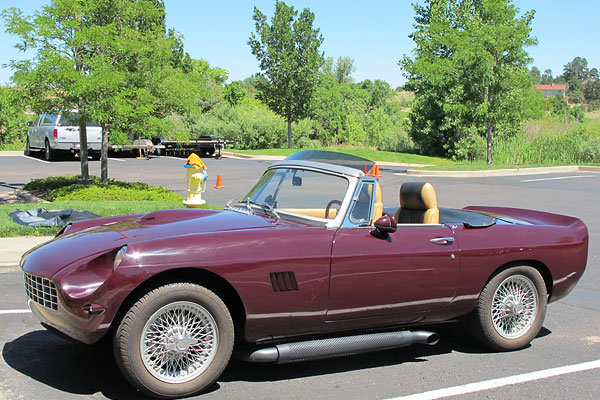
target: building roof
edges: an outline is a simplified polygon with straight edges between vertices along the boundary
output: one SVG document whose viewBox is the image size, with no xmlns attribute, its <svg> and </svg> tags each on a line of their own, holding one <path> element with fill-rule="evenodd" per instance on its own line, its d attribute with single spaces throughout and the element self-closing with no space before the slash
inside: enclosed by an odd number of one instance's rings
<svg viewBox="0 0 600 400">
<path fill-rule="evenodd" d="M 536 89 L 539 90 L 564 90 L 566 93 L 566 85 L 564 84 L 539 84 L 541 85 L 536 85 Z"/>
</svg>

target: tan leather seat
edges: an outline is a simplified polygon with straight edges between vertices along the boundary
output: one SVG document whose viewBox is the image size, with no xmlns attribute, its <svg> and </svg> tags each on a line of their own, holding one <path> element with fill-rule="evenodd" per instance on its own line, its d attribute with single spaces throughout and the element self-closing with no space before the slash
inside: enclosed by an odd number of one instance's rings
<svg viewBox="0 0 600 400">
<path fill-rule="evenodd" d="M 434 188 L 430 183 L 420 182 L 404 182 L 400 189 L 400 208 L 396 211 L 395 216 L 398 223 L 410 223 L 433 224 L 439 224 L 439 211 L 437 203 L 437 197 Z"/>
<path fill-rule="evenodd" d="M 373 223 L 383 215 L 383 214 L 382 191 L 379 182 L 377 182 L 375 190 L 374 208 L 372 222 Z"/>
</svg>

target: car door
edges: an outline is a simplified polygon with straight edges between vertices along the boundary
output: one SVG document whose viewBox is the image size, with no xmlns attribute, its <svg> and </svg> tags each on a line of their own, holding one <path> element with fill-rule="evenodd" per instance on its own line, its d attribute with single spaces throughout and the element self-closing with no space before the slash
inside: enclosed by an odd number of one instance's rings
<svg viewBox="0 0 600 400">
<path fill-rule="evenodd" d="M 379 238 L 369 234 L 373 227 L 351 227 L 341 228 L 336 234 L 332 250 L 330 293 L 327 316 L 327 321 L 337 321 L 361 318 L 418 313 L 438 310 L 448 305 L 455 295 L 459 277 L 460 261 L 460 252 L 451 228 L 445 225 L 406 224 L 398 226 L 397 231 L 384 238 Z"/>
</svg>

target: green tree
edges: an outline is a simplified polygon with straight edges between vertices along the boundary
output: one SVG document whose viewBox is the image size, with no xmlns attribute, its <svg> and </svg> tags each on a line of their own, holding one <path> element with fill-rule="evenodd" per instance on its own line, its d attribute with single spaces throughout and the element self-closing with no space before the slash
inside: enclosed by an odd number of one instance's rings
<svg viewBox="0 0 600 400">
<path fill-rule="evenodd" d="M 5 144 L 17 141 L 24 141 L 27 130 L 25 108 L 23 94 L 17 89 L 8 85 L 0 85 L 0 144 Z"/>
<path fill-rule="evenodd" d="M 321 68 L 322 71 L 325 76 L 331 76 L 338 84 L 351 83 L 353 82 L 352 73 L 355 72 L 356 68 L 354 65 L 354 59 L 347 57 L 339 57 L 335 63 L 334 62 L 332 57 L 327 57 L 324 61 Z"/>
<path fill-rule="evenodd" d="M 588 63 L 586 58 L 579 57 L 575 57 L 572 61 L 564 65 L 563 73 L 565 80 L 569 83 L 575 81 L 582 82 L 588 78 L 589 74 Z"/>
<path fill-rule="evenodd" d="M 542 75 L 541 78 L 541 84 L 552 84 L 553 82 L 553 74 L 551 69 L 546 69 Z"/>
<path fill-rule="evenodd" d="M 406 72 L 408 86 L 415 92 L 416 97 L 411 116 L 413 137 L 422 149 L 430 153 L 457 156 L 460 143 L 471 143 L 463 139 L 469 134 L 485 138 L 488 164 L 493 162 L 493 137 L 513 134 L 519 130 L 525 111 L 520 98 L 527 96 L 533 91 L 531 78 L 526 66 L 531 60 L 524 48 L 536 44 L 536 40 L 530 36 L 533 11 L 518 15 L 518 10 L 510 0 L 456 0 L 450 1 L 426 0 L 424 5 L 415 4 L 416 18 L 415 32 L 410 35 L 416 45 L 414 60 L 406 56 L 399 62 Z"/>
<path fill-rule="evenodd" d="M 600 79 L 598 69 L 594 67 L 595 68 L 590 69 L 589 74 L 589 78 L 592 79 Z"/>
<path fill-rule="evenodd" d="M 537 67 L 533 66 L 530 71 L 530 74 L 535 85 L 536 84 L 540 84 L 541 82 L 541 75 L 540 71 Z"/>
<path fill-rule="evenodd" d="M 265 16 L 258 8 L 254 8 L 253 19 L 255 23 L 256 34 L 252 32 L 248 43 L 259 62 L 261 73 L 267 80 L 259 82 L 259 98 L 273 111 L 286 119 L 288 126 L 288 147 L 292 148 L 292 122 L 296 122 L 310 114 L 311 101 L 318 84 L 318 72 L 323 60 L 323 55 L 318 51 L 323 39 L 318 29 L 313 28 L 314 14 L 308 9 L 304 9 L 300 14 L 292 7 L 287 6 L 283 1 L 276 1 L 274 14 L 269 25 Z"/>
<path fill-rule="evenodd" d="M 241 81 L 234 81 L 231 83 L 225 85 L 224 90 L 224 97 L 225 101 L 232 106 L 239 104 L 244 98 L 247 94 L 247 90 L 244 87 Z"/>
<path fill-rule="evenodd" d="M 590 102 L 596 100 L 600 100 L 600 80 L 596 79 L 591 79 L 586 83 L 584 91 L 586 101 Z"/>
<path fill-rule="evenodd" d="M 173 111 L 180 111 L 192 105 L 198 92 L 192 87 L 202 79 L 193 79 L 194 65 L 189 56 L 184 53 L 180 37 L 173 31 L 166 32 L 163 0 L 99 0 L 95 1 L 65 0 L 52 0 L 50 4 L 35 12 L 32 17 L 24 17 L 19 9 L 12 8 L 2 12 L 7 24 L 7 31 L 20 37 L 22 41 L 16 46 L 22 50 L 33 49 L 37 51 L 34 59 L 10 62 L 15 72 L 13 80 L 27 93 L 34 111 L 52 111 L 78 109 L 81 151 L 81 175 L 84 180 L 88 179 L 86 122 L 97 120 L 102 127 L 102 181 L 108 182 L 107 148 L 109 132 L 149 133 L 159 135 L 168 125 L 166 118 Z"/>
</svg>

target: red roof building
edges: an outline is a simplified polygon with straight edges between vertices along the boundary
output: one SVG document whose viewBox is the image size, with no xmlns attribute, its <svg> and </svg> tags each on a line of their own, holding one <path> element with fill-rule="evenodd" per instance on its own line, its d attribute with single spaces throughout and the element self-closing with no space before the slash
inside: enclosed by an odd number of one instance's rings
<svg viewBox="0 0 600 400">
<path fill-rule="evenodd" d="M 542 84 L 540 85 L 536 85 L 536 90 L 538 90 L 542 92 L 546 98 L 549 97 L 555 96 L 559 94 L 561 94 L 565 99 L 569 99 L 566 95 L 566 88 L 567 88 L 565 84 Z"/>
</svg>

